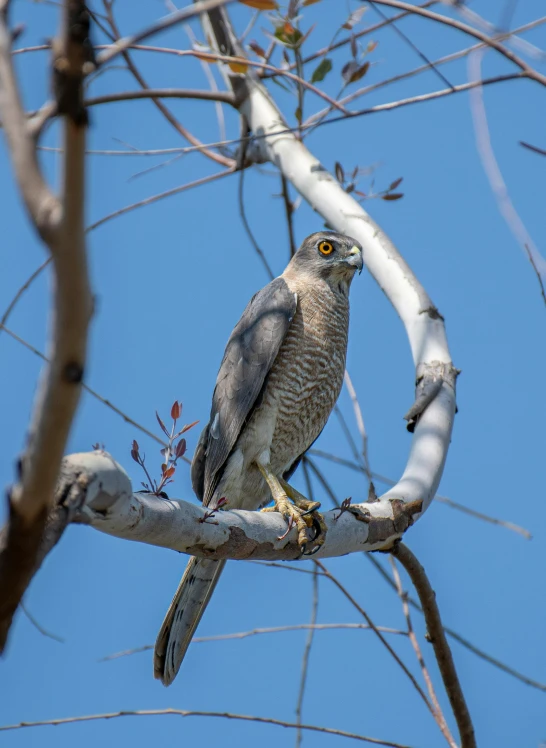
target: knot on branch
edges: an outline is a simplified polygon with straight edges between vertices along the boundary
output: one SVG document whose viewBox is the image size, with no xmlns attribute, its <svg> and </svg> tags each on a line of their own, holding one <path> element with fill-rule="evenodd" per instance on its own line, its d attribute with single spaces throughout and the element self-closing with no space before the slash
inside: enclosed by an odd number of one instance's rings
<svg viewBox="0 0 546 748">
<path fill-rule="evenodd" d="M 439 393 L 444 383 L 455 391 L 456 380 L 461 370 L 456 369 L 451 362 L 447 363 L 437 361 L 433 361 L 425 364 L 420 364 L 417 369 L 416 384 L 416 395 L 414 404 L 404 416 L 404 418 L 407 422 L 407 430 L 411 433 L 413 433 L 420 417 L 428 406 L 435 398 Z"/>
<path fill-rule="evenodd" d="M 91 17 L 83 0 L 70 0 L 67 5 L 66 27 L 62 39 L 56 40 L 53 44 L 53 85 L 58 114 L 67 116 L 77 126 L 86 126 L 88 122 L 88 114 L 83 102 L 83 79 L 96 69 L 96 61 L 93 47 L 90 37 Z"/>
<path fill-rule="evenodd" d="M 371 512 L 365 506 L 357 505 L 351 506 L 346 509 L 358 520 L 364 522 L 368 525 L 368 544 L 379 545 L 389 542 L 389 548 L 398 538 L 392 536 L 402 536 L 405 532 L 415 521 L 416 515 L 421 514 L 423 502 L 421 499 L 405 503 L 402 499 L 391 499 L 390 503 L 392 510 L 392 518 L 380 517 L 373 516 Z"/>
</svg>

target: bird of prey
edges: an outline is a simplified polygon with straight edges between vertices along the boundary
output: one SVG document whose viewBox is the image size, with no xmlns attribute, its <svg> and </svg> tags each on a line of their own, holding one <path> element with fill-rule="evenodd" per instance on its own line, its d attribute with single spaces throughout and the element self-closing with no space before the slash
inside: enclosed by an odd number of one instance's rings
<svg viewBox="0 0 546 748">
<path fill-rule="evenodd" d="M 275 505 L 265 511 L 278 511 L 297 528 L 302 553 L 316 550 L 324 540 L 325 527 L 319 514 L 311 514 L 321 505 L 305 498 L 287 483 L 305 453 L 321 433 L 340 393 L 344 374 L 348 336 L 350 286 L 356 270 L 363 270 L 362 247 L 354 239 L 335 232 L 322 231 L 306 238 L 282 274 L 253 296 L 229 338 L 216 381 L 209 422 L 201 434 L 191 468 L 192 486 L 205 507 L 213 510 L 223 498 L 227 509 L 258 510 L 273 500 Z M 160 630 L 154 651 L 154 675 L 167 686 L 174 680 L 193 635 L 226 562 L 192 557 L 189 562 Z M 309 536 L 309 528 L 315 528 L 313 540 Z"/>
</svg>

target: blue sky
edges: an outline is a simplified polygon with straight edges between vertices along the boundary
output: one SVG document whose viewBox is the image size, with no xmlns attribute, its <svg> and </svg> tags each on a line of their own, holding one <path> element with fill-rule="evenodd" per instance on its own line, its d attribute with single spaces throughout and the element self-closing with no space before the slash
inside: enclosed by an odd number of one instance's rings
<svg viewBox="0 0 546 748">
<path fill-rule="evenodd" d="M 347 169 L 373 166 L 376 191 L 402 175 L 404 198 L 396 202 L 368 201 L 365 207 L 392 237 L 446 319 L 453 360 L 462 371 L 458 387 L 459 412 L 440 492 L 474 509 L 522 525 L 533 533 L 532 541 L 435 503 L 405 538 L 429 572 L 445 622 L 477 646 L 534 679 L 546 683 L 544 570 L 546 530 L 542 475 L 546 405 L 543 393 L 545 309 L 534 272 L 501 217 L 477 155 L 468 96 L 463 94 L 317 129 L 307 143 L 329 170 L 337 160 Z M 109 653 L 153 643 L 186 559 L 166 550 L 121 541 L 81 527 L 71 527 L 34 580 L 24 602 L 43 626 L 65 639 L 63 645 L 41 635 L 19 611 L 0 673 L 2 724 L 122 710 L 174 708 L 227 711 L 293 720 L 306 632 L 281 633 L 235 641 L 194 644 L 174 685 L 167 691 L 152 678 L 151 652 L 99 663 Z M 92 331 L 87 383 L 148 429 L 156 431 L 155 409 L 166 417 L 173 399 L 183 400 L 185 421 L 204 420 L 226 339 L 251 295 L 268 280 L 238 217 L 238 176 L 232 176 L 110 220 L 89 235 L 89 257 L 97 308 Z M 424 748 L 443 744 L 438 728 L 394 662 L 367 631 L 318 631 L 311 653 L 303 720 Z M 353 285 L 348 367 L 360 398 L 368 432 L 371 469 L 395 479 L 402 473 L 410 442 L 401 417 L 413 400 L 413 370 L 406 337 L 399 319 L 370 276 L 364 273 Z M 545 248 L 544 195 L 545 159 L 520 147 L 520 139 L 545 148 L 546 97 L 538 83 L 520 80 L 486 88 L 485 97 L 492 142 L 514 204 L 539 248 Z M 140 746 L 171 743 L 293 745 L 295 734 L 279 728 L 200 718 L 133 718 L 5 733 L 3 743 L 11 748 L 112 745 L 122 740 Z M 308 575 L 246 563 L 230 563 L 198 631 L 203 636 L 308 622 L 313 588 Z M 546 737 L 546 694 L 499 671 L 455 643 L 453 651 L 481 747 L 538 746 Z M 131 176 L 165 159 L 135 156 L 89 156 L 88 224 L 126 205 L 217 171 L 219 167 L 194 153 L 136 179 Z M 2 430 L 0 434 L 0 479 L 4 486 L 12 482 L 14 458 L 22 448 L 40 364 L 37 358 L 0 331 Z M 93 149 L 174 148 L 186 144 L 147 101 L 95 107 L 89 138 Z M 26 220 L 2 143 L 0 188 L 3 198 L 4 260 L 0 283 L 0 313 L 45 256 Z M 85 451 L 99 441 L 126 467 L 137 486 L 142 478 L 129 455 L 131 440 L 138 439 L 152 468 L 160 465 L 157 445 L 85 393 L 66 451 Z M 245 203 L 250 224 L 275 273 L 282 272 L 289 253 L 279 177 L 266 167 L 244 174 Z M 326 561 L 376 623 L 401 629 L 404 621 L 399 601 L 363 555 Z M 44 275 L 31 286 L 9 320 L 10 329 L 44 351 L 50 280 Z M 198 62 L 142 52 L 134 57 L 152 86 L 208 87 Z M 421 64 L 418 56 L 387 28 L 369 38 L 378 41 L 365 82 L 372 83 Z M 433 59 L 471 44 L 463 35 L 414 17 L 399 23 L 415 44 Z M 18 46 L 38 44 L 55 32 L 57 9 L 52 5 L 18 2 L 12 16 L 28 24 Z M 36 52 L 17 58 L 27 108 L 39 107 L 48 89 L 46 53 Z M 327 42 L 349 6 L 325 0 L 307 9 L 301 28 L 318 23 L 308 42 L 310 51 Z M 213 104 L 170 100 L 170 109 L 205 142 L 219 139 Z M 353 106 L 366 107 L 445 87 L 432 72 L 369 94 Z M 327 579 L 320 579 L 318 622 L 361 622 L 359 615 Z M 136 4 L 119 0 L 115 10 L 123 33 L 139 29 L 166 11 L 159 1 Z M 366 485 L 358 473 L 320 461 L 339 497 L 365 498 Z M 96 94 L 136 88 L 128 72 L 117 67 L 92 83 Z M 351 457 L 339 425 L 333 418 L 316 447 Z M 294 215 L 297 242 L 323 225 L 320 218 L 302 204 Z M 514 28 L 544 13 L 541 0 L 519 0 L 511 23 Z M 444 708 L 448 709 L 419 614 L 412 616 Z M 487 76 L 513 71 L 512 65 L 489 51 L 483 64 Z M 471 7 L 496 23 L 506 3 L 476 0 Z M 170 496 L 192 499 L 188 470 L 180 468 Z M 388 639 L 416 674 L 419 666 L 405 637 Z M 157 36 L 156 44 L 184 48 L 188 40 L 182 28 Z M 347 51 L 333 57 L 335 67 L 323 87 L 335 95 Z M 341 746 L 345 739 L 308 733 L 305 746 Z M 452 83 L 467 80 L 465 61 L 441 68 Z M 296 105 L 286 92 L 270 86 L 291 123 Z M 58 177 L 58 157 L 44 151 L 41 162 L 53 183 Z M 346 392 L 339 401 L 355 438 L 359 439 Z M 542 26 L 524 37 L 545 49 L 546 33 Z M 238 137 L 237 119 L 226 111 L 228 135 Z M 232 10 L 239 29 L 245 27 L 247 8 Z M 250 36 L 260 40 L 269 23 L 264 16 Z M 43 143 L 57 146 L 59 133 L 53 127 Z M 311 114 L 321 103 L 309 96 L 306 113 Z M 367 11 L 364 25 L 377 22 L 373 10 Z M 187 439 L 192 452 L 198 429 Z M 546 62 L 531 61 L 546 74 Z"/>
</svg>

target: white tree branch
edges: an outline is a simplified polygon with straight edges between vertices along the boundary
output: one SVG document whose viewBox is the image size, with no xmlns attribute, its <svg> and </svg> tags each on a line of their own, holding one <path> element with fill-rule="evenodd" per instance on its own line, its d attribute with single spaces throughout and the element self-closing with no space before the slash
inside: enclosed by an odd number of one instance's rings
<svg viewBox="0 0 546 748">
<path fill-rule="evenodd" d="M 65 520 L 88 524 L 101 532 L 128 540 L 137 541 L 211 559 L 290 560 L 302 557 L 295 527 L 286 536 L 286 522 L 280 514 L 237 510 L 216 512 L 210 517 L 200 504 L 162 498 L 148 493 L 133 493 L 130 480 L 121 466 L 105 451 L 69 455 L 63 460 L 62 477 L 57 489 L 58 504 L 66 507 L 65 498 L 70 492 L 72 507 Z M 323 544 L 313 558 L 323 558 L 389 547 L 402 535 L 421 509 L 421 502 L 406 503 L 396 500 L 356 505 L 345 511 L 333 510 L 324 514 L 328 530 Z"/>
<path fill-rule="evenodd" d="M 333 228 L 356 238 L 362 244 L 365 264 L 400 316 L 407 332 L 416 369 L 417 396 L 415 404 L 405 417 L 414 426 L 414 435 L 407 466 L 400 480 L 380 498 L 374 509 L 389 512 L 392 498 L 411 503 L 421 500 L 423 512 L 429 506 L 439 485 L 450 441 L 455 411 L 455 383 L 457 372 L 452 363 L 442 317 L 417 279 L 390 239 L 352 196 L 348 194 L 312 153 L 291 133 L 280 111 L 264 86 L 250 71 L 244 76 L 235 74 L 224 65 L 224 75 L 240 102 L 239 109 L 257 138 L 246 150 L 252 160 L 273 163 L 304 198 Z M 225 9 L 220 8 L 202 17 L 205 33 L 226 54 L 242 55 Z"/>
</svg>

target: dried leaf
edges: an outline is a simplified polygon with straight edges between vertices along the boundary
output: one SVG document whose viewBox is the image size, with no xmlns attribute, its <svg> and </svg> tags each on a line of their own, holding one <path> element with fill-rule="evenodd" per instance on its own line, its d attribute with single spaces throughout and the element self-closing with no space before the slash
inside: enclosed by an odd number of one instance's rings
<svg viewBox="0 0 546 748">
<path fill-rule="evenodd" d="M 346 22 L 341 27 L 351 31 L 355 25 L 359 23 L 363 15 L 367 10 L 367 6 L 362 6 L 350 14 L 350 15 Z"/>
<path fill-rule="evenodd" d="M 260 10 L 274 10 L 278 9 L 278 4 L 273 0 L 239 0 L 240 3 L 253 8 Z"/>
<path fill-rule="evenodd" d="M 313 84 L 318 82 L 322 82 L 326 76 L 332 69 L 332 61 L 328 58 L 324 58 L 319 64 L 312 74 L 310 82 Z"/>
<path fill-rule="evenodd" d="M 345 182 L 345 177 L 343 168 L 339 162 L 335 162 L 335 167 L 334 167 L 337 180 L 341 183 Z"/>
<path fill-rule="evenodd" d="M 302 7 L 309 6 L 316 3 L 320 2 L 322 0 L 303 0 Z"/>
<path fill-rule="evenodd" d="M 402 193 L 388 193 L 382 196 L 383 201 L 384 200 L 391 201 L 400 199 L 405 195 Z"/>
<path fill-rule="evenodd" d="M 359 66 L 358 63 L 353 60 L 348 63 L 343 67 L 342 72 L 342 76 L 346 84 L 349 84 L 356 81 L 360 80 L 367 72 L 370 66 L 370 62 L 366 62 L 361 66 Z"/>
<path fill-rule="evenodd" d="M 356 61 L 352 60 L 344 65 L 341 72 L 343 80 L 347 83 L 350 83 L 354 74 L 355 74 L 359 67 Z"/>
<path fill-rule="evenodd" d="M 171 418 L 175 421 L 179 419 L 182 411 L 182 407 L 180 402 L 176 401 L 175 400 L 171 408 Z"/>
<path fill-rule="evenodd" d="M 395 189 L 400 185 L 403 180 L 403 177 L 401 177 L 391 183 L 388 189 L 388 191 L 391 191 Z"/>
<path fill-rule="evenodd" d="M 265 59 L 266 55 L 266 53 L 262 47 L 255 41 L 251 41 L 248 45 L 251 50 L 258 56 Z"/>
<path fill-rule="evenodd" d="M 378 46 L 378 42 L 374 41 L 370 41 L 367 46 L 366 49 L 366 53 L 370 53 L 374 51 L 377 47 Z"/>
<path fill-rule="evenodd" d="M 248 65 L 245 63 L 231 61 L 233 62 L 227 62 L 228 67 L 234 72 L 237 73 L 242 74 L 246 73 L 248 69 Z"/>
</svg>

